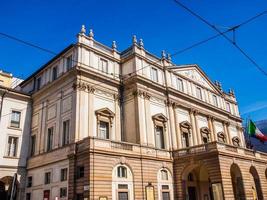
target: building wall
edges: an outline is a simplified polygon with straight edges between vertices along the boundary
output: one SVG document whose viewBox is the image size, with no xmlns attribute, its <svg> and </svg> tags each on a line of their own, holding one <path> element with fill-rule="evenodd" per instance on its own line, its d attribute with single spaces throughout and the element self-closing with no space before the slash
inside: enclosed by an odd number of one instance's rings
<svg viewBox="0 0 267 200">
<path fill-rule="evenodd" d="M 0 88 L 1 100 L 1 105 L 0 130 L 1 135 L 0 146 L 3 148 L 0 148 L 0 181 L 4 181 L 8 186 L 8 183 L 6 182 L 7 178 L 10 179 L 17 173 L 18 187 L 18 197 L 23 198 L 25 184 L 26 172 L 26 163 L 28 155 L 31 116 L 31 102 L 29 96 L 24 94 L 21 94 L 11 89 L 7 88 Z M 12 111 L 16 111 L 20 112 L 20 120 L 19 127 L 15 128 L 11 126 L 11 121 Z M 17 142 L 14 148 L 16 152 L 15 156 L 11 155 L 8 155 L 9 141 L 9 137 L 13 137 L 17 138 Z"/>
</svg>

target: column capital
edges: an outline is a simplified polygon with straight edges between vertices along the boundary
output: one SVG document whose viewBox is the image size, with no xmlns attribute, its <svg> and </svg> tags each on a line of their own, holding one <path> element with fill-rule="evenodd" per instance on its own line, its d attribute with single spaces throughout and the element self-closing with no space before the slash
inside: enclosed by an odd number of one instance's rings
<svg viewBox="0 0 267 200">
<path fill-rule="evenodd" d="M 200 112 L 200 111 L 194 108 L 190 108 L 189 110 L 190 114 L 198 115 Z"/>
<path fill-rule="evenodd" d="M 227 126 L 231 125 L 230 124 L 230 122 L 228 121 L 223 121 L 223 124 Z"/>
</svg>

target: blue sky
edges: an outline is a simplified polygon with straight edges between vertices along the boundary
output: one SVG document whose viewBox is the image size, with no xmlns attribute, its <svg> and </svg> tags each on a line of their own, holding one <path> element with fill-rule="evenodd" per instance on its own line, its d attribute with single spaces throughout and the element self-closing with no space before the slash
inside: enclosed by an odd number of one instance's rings
<svg viewBox="0 0 267 200">
<path fill-rule="evenodd" d="M 110 1 L 106 0 L 74 1 L 36 0 L 14 1 L 0 1 L 0 32 L 4 32 L 51 50 L 58 52 L 71 43 L 76 42 L 76 35 L 79 31 L 82 24 L 86 24 L 87 30 L 93 28 L 95 35 L 95 39 L 107 45 L 111 45 L 112 41 L 116 39 L 118 48 L 121 51 L 130 45 L 132 35 L 136 34 L 138 38 L 143 38 L 146 49 L 158 56 L 163 49 L 170 53 L 175 52 L 189 46 L 194 43 L 211 36 L 217 33 L 175 4 L 173 0 L 137 0 L 133 1 L 119 0 Z M 260 72 L 228 42 L 221 37 L 172 58 L 176 64 L 184 64 L 195 63 L 199 65 L 213 81 L 218 80 L 222 83 L 224 90 L 234 87 L 239 104 L 242 117 L 251 116 L 254 120 L 267 119 L 267 77 Z M 182 2 L 205 18 L 213 24 L 222 27 L 233 26 L 262 11 L 267 10 L 267 0 L 226 0 L 222 1 L 206 0 L 183 0 Z M 53 56 L 39 50 L 23 45 L 0 36 L 0 68 L 23 78 L 27 77 Z M 250 56 L 254 58 L 261 67 L 267 71 L 267 40 L 266 36 L 267 28 L 267 14 L 237 30 L 236 35 L 236 41 Z"/>
</svg>

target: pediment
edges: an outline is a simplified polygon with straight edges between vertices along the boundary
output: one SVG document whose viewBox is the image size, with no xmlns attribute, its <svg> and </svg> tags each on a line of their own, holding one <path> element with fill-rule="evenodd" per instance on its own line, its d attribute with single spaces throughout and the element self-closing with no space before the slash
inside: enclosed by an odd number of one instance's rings
<svg viewBox="0 0 267 200">
<path fill-rule="evenodd" d="M 178 66 L 174 68 L 172 68 L 172 71 L 185 77 L 193 81 L 202 86 L 203 86 L 216 93 L 221 93 L 221 92 L 207 76 L 197 65 L 192 65 L 188 66 L 180 67 Z"/>
<path fill-rule="evenodd" d="M 108 108 L 103 108 L 95 111 L 96 115 L 111 116 L 112 118 L 115 114 Z"/>
<path fill-rule="evenodd" d="M 152 119 L 155 120 L 165 122 L 168 120 L 166 116 L 165 116 L 161 113 L 158 114 L 154 115 L 153 114 Z"/>
</svg>

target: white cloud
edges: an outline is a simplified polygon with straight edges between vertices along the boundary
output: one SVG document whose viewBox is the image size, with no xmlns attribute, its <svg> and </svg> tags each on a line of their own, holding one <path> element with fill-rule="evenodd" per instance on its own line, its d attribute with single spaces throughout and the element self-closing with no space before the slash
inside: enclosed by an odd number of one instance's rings
<svg viewBox="0 0 267 200">
<path fill-rule="evenodd" d="M 262 102 L 257 102 L 243 108 L 241 112 L 242 115 L 250 113 L 261 110 L 265 108 L 267 108 L 267 101 L 260 101 Z"/>
</svg>

